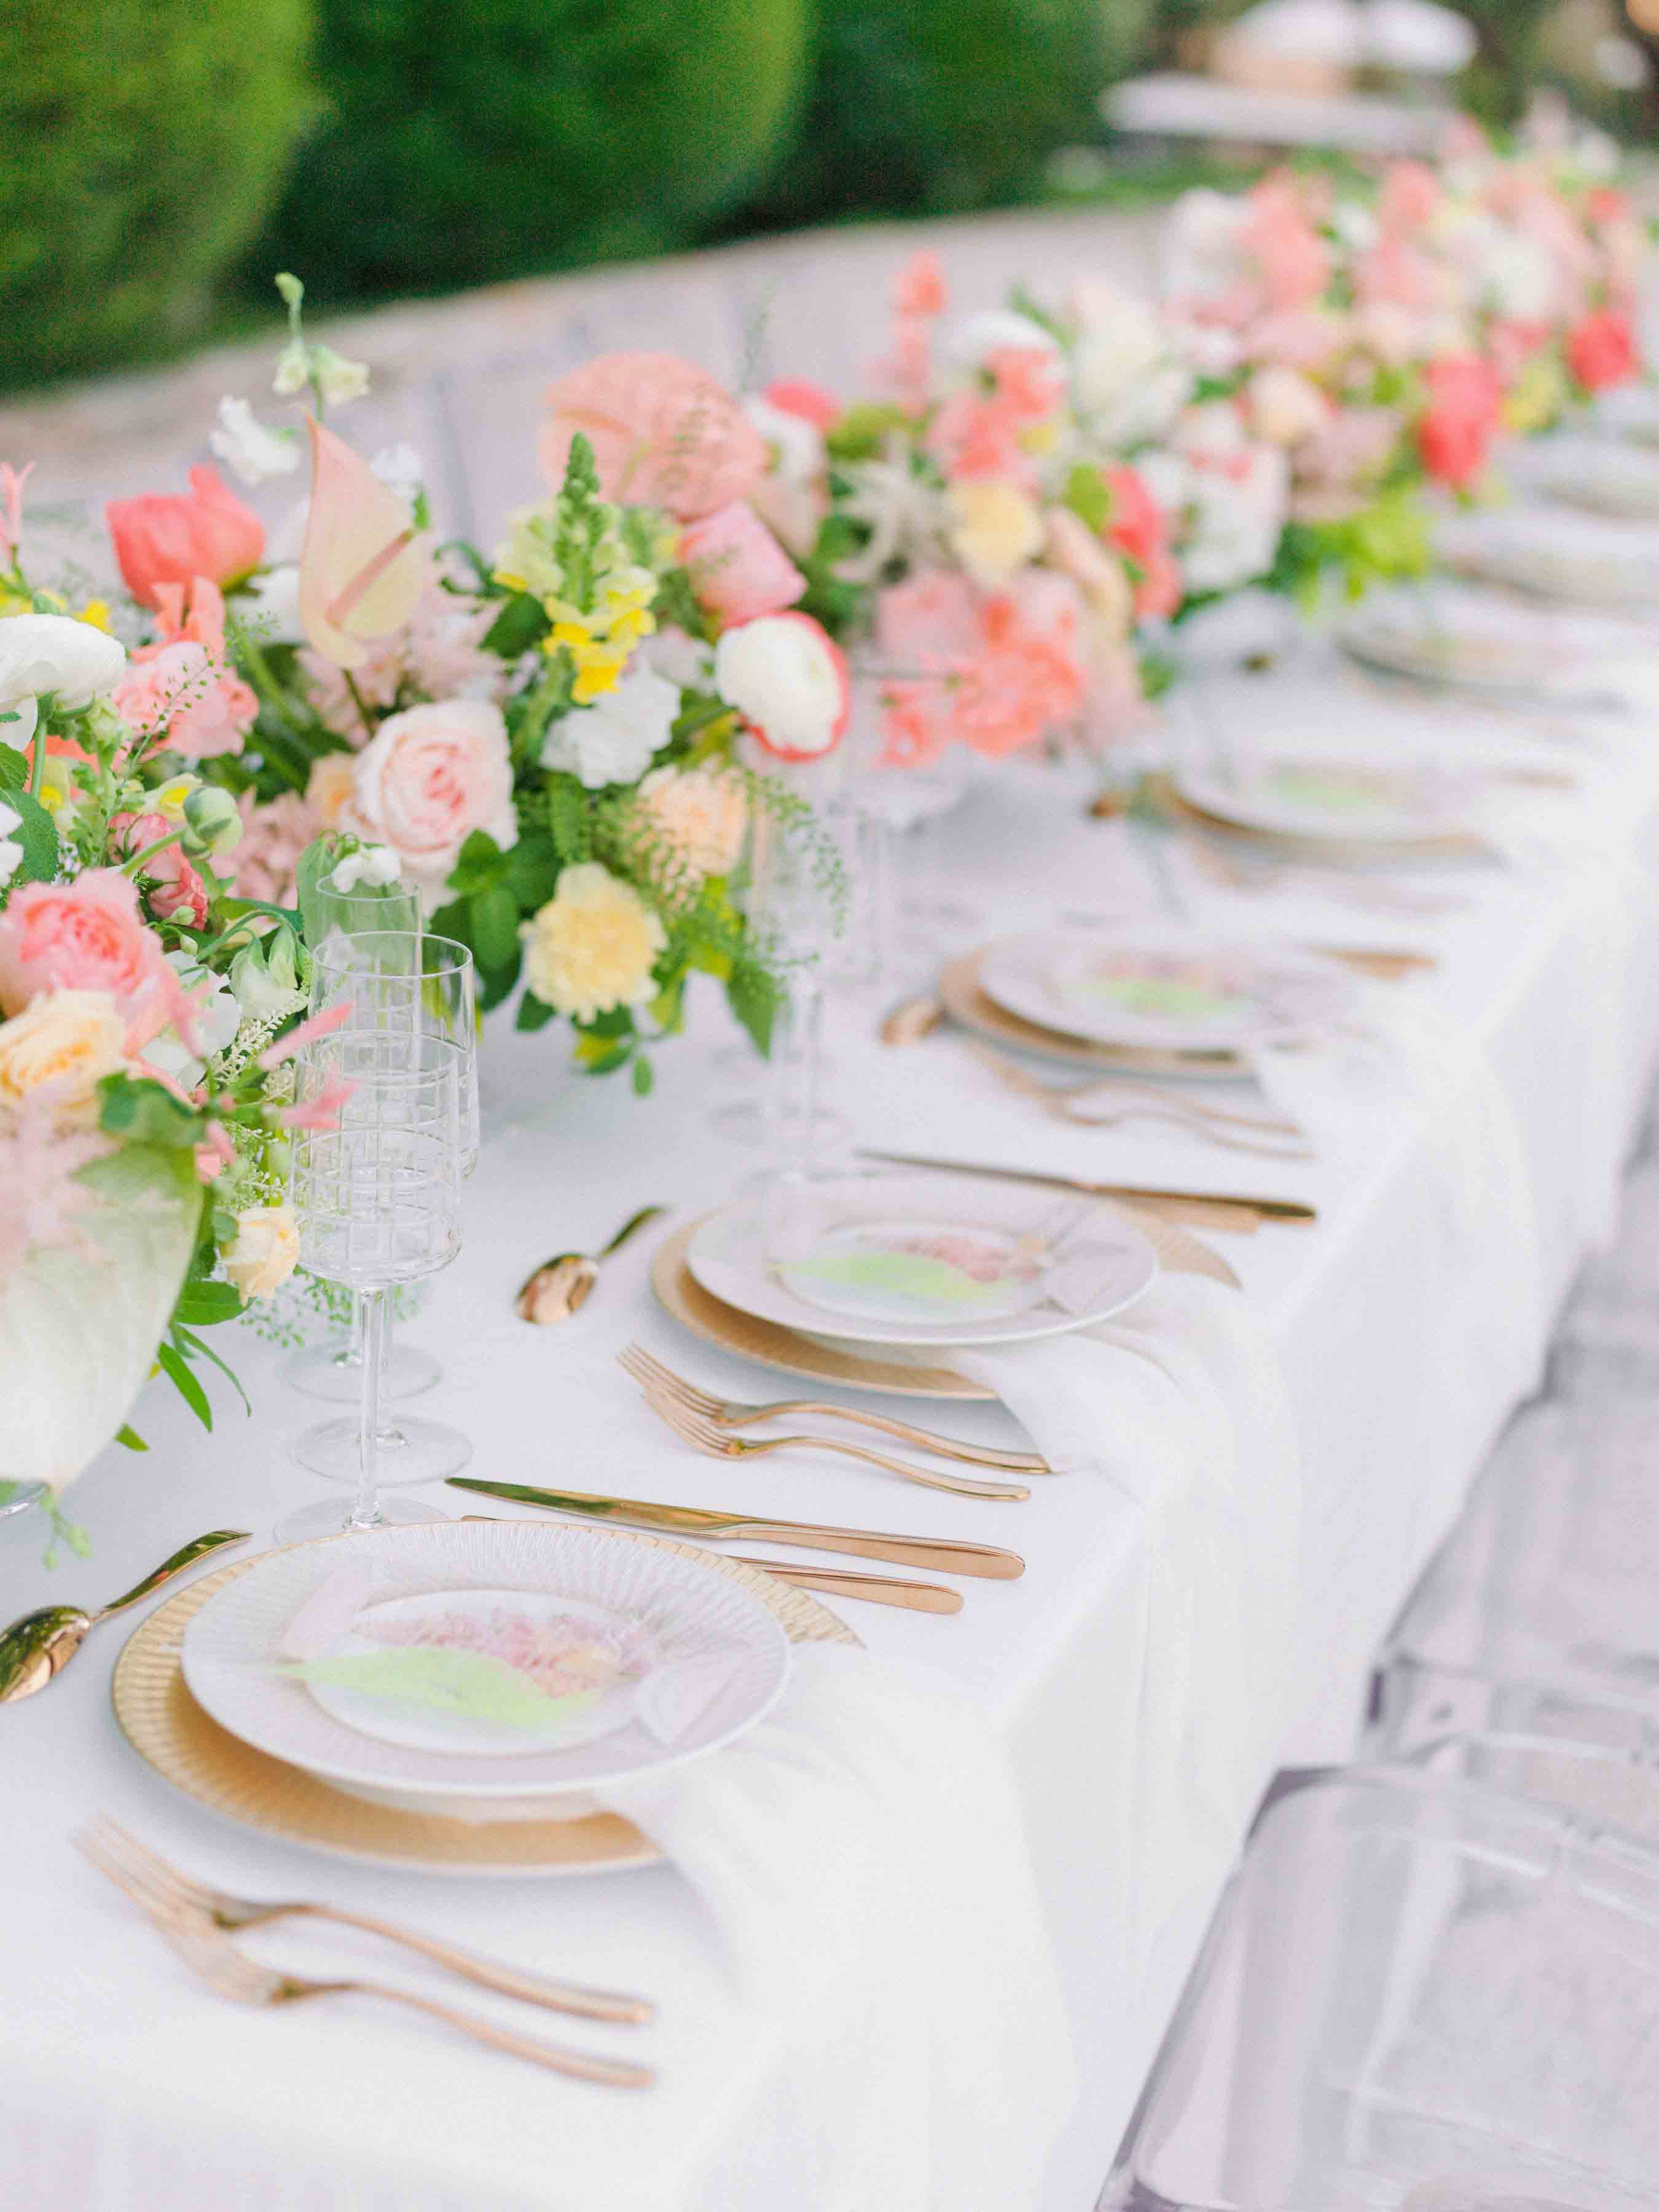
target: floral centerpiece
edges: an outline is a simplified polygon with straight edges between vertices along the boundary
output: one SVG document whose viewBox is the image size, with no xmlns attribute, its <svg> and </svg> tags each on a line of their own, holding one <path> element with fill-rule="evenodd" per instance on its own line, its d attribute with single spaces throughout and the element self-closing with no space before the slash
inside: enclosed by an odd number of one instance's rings
<svg viewBox="0 0 1659 2212">
<path fill-rule="evenodd" d="M 8 469 L 0 628 L 0 1479 L 63 1489 L 113 1435 L 142 1449 L 124 1416 L 150 1372 L 164 1371 L 207 1426 L 213 1414 L 198 1364 L 224 1364 L 201 1332 L 276 1288 L 295 1266 L 299 1242 L 285 1194 L 289 1133 L 334 1108 L 295 1105 L 291 1054 L 305 1039 L 302 950 L 286 917 L 258 916 L 228 891 L 225 864 L 242 831 L 235 801 L 201 775 L 203 757 L 241 741 L 256 705 L 224 650 L 222 597 L 210 575 L 156 586 L 152 641 L 130 652 L 110 633 L 108 609 L 32 587 L 21 566 L 21 479 Z M 179 555 L 215 565 L 206 535 Z"/>
<path fill-rule="evenodd" d="M 258 546 L 230 634 L 256 705 L 247 749 L 210 771 L 234 794 L 246 827 L 237 888 L 271 900 L 298 898 L 348 838 L 419 890 L 434 927 L 471 945 L 486 1008 L 515 998 L 520 1029 L 568 1023 L 579 1066 L 597 1073 L 629 1066 L 636 1089 L 650 1085 L 649 1043 L 679 1029 L 691 972 L 718 976 L 734 1011 L 763 1048 L 777 1000 L 780 973 L 732 895 L 751 817 L 763 811 L 790 836 L 814 837 L 809 810 L 775 769 L 831 750 L 848 717 L 845 662 L 822 626 L 794 607 L 808 581 L 748 501 L 766 472 L 767 446 L 735 401 L 701 370 L 669 355 L 621 355 L 597 360 L 551 387 L 538 452 L 551 496 L 515 515 L 495 553 L 434 543 L 417 459 L 406 450 L 365 461 L 324 418 L 368 380 L 303 337 L 298 285 L 285 279 L 294 328 L 277 388 L 308 392 L 312 485 L 297 562 L 273 561 Z M 288 469 L 289 439 L 234 398 L 221 410 L 227 456 L 250 482 Z"/>
</svg>

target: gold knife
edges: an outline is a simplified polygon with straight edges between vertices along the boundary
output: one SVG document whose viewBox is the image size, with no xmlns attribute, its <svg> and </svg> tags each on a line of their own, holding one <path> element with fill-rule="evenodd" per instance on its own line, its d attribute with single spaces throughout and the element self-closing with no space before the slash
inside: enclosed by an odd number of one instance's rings
<svg viewBox="0 0 1659 2212">
<path fill-rule="evenodd" d="M 1012 1579 L 1024 1573 L 1024 1561 L 1012 1551 L 957 1540 L 932 1540 L 827 1525 L 798 1523 L 727 1511 L 556 1491 L 489 1479 L 452 1477 L 448 1485 L 510 1501 L 591 1519 L 615 1521 L 659 1531 L 707 1538 L 732 1537 L 790 1544 L 984 1578 Z"/>
<path fill-rule="evenodd" d="M 840 1596 L 937 1614 L 956 1614 L 963 1609 L 963 1599 L 960 1591 L 942 1584 L 880 1577 L 815 1566 L 810 1567 L 735 1553 L 732 1555 L 789 1585 Z"/>
<path fill-rule="evenodd" d="M 1214 1192 L 1186 1192 L 1160 1188 L 1097 1182 L 1054 1172 L 943 1160 L 868 1147 L 858 1147 L 859 1157 L 936 1171 L 1018 1182 L 1076 1192 L 1083 1195 L 1120 1200 L 1155 1207 L 1160 1204 L 1238 1209 L 1266 1218 L 1308 1224 L 1317 1219 L 1316 1208 L 1303 1202 L 1269 1197 Z"/>
</svg>

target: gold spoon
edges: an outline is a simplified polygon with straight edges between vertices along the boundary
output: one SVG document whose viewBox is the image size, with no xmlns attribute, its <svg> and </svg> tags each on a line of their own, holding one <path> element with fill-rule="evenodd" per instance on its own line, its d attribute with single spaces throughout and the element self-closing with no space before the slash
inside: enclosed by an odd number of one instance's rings
<svg viewBox="0 0 1659 2212">
<path fill-rule="evenodd" d="M 653 1203 L 638 1210 L 595 1255 L 574 1251 L 556 1255 L 533 1271 L 517 1292 L 514 1309 L 523 1320 L 541 1325 L 555 1324 L 571 1317 L 586 1300 L 598 1278 L 599 1261 L 618 1250 L 638 1230 L 670 1209 Z"/>
<path fill-rule="evenodd" d="M 145 1598 L 180 1571 L 218 1548 L 246 1540 L 250 1532 L 225 1529 L 206 1533 L 173 1554 L 136 1586 L 96 1612 L 66 1604 L 46 1607 L 24 1615 L 0 1633 L 0 1703 L 20 1701 L 40 1690 L 70 1662 L 94 1626 Z"/>
</svg>

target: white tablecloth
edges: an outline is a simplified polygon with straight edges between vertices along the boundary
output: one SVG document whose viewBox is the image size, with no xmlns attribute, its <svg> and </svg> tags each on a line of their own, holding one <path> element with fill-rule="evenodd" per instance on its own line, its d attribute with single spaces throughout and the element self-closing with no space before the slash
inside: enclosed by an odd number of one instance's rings
<svg viewBox="0 0 1659 2212">
<path fill-rule="evenodd" d="M 387 1875 L 325 1861 L 234 1831 L 174 1795 L 121 1741 L 106 1696 L 121 1631 L 107 1626 L 51 1692 L 0 1717 L 7 1848 L 1 1908 L 0 2110 L 7 2210 L 356 2212 L 769 2212 L 814 2205 L 811 2149 L 792 2128 L 791 2049 L 775 2025 L 739 2004 L 686 1884 L 665 1868 L 574 1881 L 462 1881 Z M 1133 1931 L 1145 1976 L 1125 1956 L 1112 1876 L 1133 1820 L 1133 1729 L 1147 1572 L 1128 1502 L 1091 1480 L 1047 1481 L 1020 1507 L 941 1498 L 827 1459 L 714 1466 L 684 1451 L 651 1419 L 612 1358 L 629 1335 L 732 1395 L 767 1395 L 766 1377 L 686 1339 L 652 1307 L 645 1242 L 607 1266 L 600 1291 L 572 1325 L 544 1333 L 516 1322 L 507 1300 L 525 1272 L 554 1249 L 596 1245 L 645 1200 L 672 1200 L 681 1219 L 726 1194 L 745 1164 L 707 1127 L 714 1050 L 730 1040 L 710 993 L 692 1012 L 693 1038 L 662 1050 L 652 1099 L 567 1075 L 556 1037 L 491 1036 L 487 1067 L 495 1134 L 470 1193 L 467 1244 L 411 1336 L 442 1353 L 447 1379 L 424 1404 L 475 1438 L 477 1473 L 1013 1543 L 1030 1561 L 1023 1581 L 971 1583 L 953 1620 L 848 1605 L 846 1614 L 871 1648 L 942 1662 L 982 1697 L 1011 1745 L 1073 2018 L 1085 2088 L 1046 2182 L 1049 2212 L 1087 2212 L 1224 1865 L 1165 1926 Z M 1147 1129 L 1070 1130 L 1010 1097 L 948 1036 L 901 1052 L 876 1046 L 868 1006 L 834 1020 L 835 1095 L 866 1143 L 1313 1198 L 1320 1224 L 1219 1238 L 1284 1358 L 1303 1449 L 1307 1501 L 1293 1702 L 1279 1736 L 1281 1759 L 1340 1758 L 1352 1747 L 1368 1658 L 1510 1407 L 1449 1345 L 1443 1194 L 1432 1132 L 1393 1086 L 1356 1086 L 1346 1122 L 1305 1167 L 1214 1152 Z M 250 1891 L 361 1900 L 517 1959 L 659 1997 L 658 2091 L 627 2099 L 544 2079 L 350 2001 L 281 2014 L 241 2013 L 202 1993 L 65 1845 L 71 1827 L 101 1807 L 203 1875 Z M 1431 945 L 1441 962 L 1429 988 L 1486 1053 L 1513 1109 L 1531 1179 L 1547 1297 L 1553 1310 L 1578 1261 L 1635 1113 L 1659 1024 L 1659 930 L 1641 902 L 1627 960 L 1609 940 L 1594 868 L 1447 876 L 1463 903 L 1433 916 L 1328 911 L 1326 942 Z M 321 1486 L 283 1457 L 283 1437 L 319 1410 L 279 1386 L 271 1352 L 243 1333 L 233 1346 L 258 1409 L 250 1425 L 223 1389 L 211 1443 L 175 1400 L 153 1389 L 134 1414 L 150 1454 L 107 1453 L 73 1494 L 98 1553 L 46 1576 L 22 1529 L 0 1526 L 0 1617 L 58 1596 L 104 1598 L 190 1534 L 228 1522 L 260 1530 Z M 1090 822 L 1062 776 L 1016 763 L 982 781 L 943 833 L 987 933 L 1100 906 L 1133 878 L 1121 830 Z M 1620 853 L 1644 884 L 1659 837 L 1659 757 L 1646 730 L 1601 724 L 1540 753 L 1583 781 L 1552 800 L 1577 849 Z M 352 1942 L 291 1932 L 262 1940 L 287 1962 L 337 1961 Z M 1259 898 L 1216 896 L 1208 910 L 1243 928 L 1272 922 Z M 1012 1439 L 1000 1408 L 950 1408 L 963 1433 Z M 1437 708 L 1449 749 L 1474 741 L 1474 723 Z M 587 2041 L 633 2050 L 632 2033 L 583 2028 Z"/>
</svg>

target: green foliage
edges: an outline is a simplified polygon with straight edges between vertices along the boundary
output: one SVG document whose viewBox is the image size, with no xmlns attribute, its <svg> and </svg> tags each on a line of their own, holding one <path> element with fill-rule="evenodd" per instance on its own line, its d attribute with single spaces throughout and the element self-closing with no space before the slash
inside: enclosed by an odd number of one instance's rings
<svg viewBox="0 0 1659 2212">
<path fill-rule="evenodd" d="M 807 0 L 320 0 L 317 73 L 331 100 L 329 117 L 302 151 L 285 196 L 249 269 L 263 284 L 274 266 L 299 270 L 314 301 L 477 283 L 537 268 L 665 249 L 761 179 L 798 112 L 806 63 Z"/>
<path fill-rule="evenodd" d="M 1044 157 L 1067 143 L 1097 141 L 1101 134 L 1094 102 L 1103 88 L 1133 64 L 1150 0 L 823 0 L 817 64 L 805 126 L 764 206 L 769 216 L 800 222 L 846 212 L 902 209 L 951 210 L 1025 196 L 1039 187 Z"/>
<path fill-rule="evenodd" d="M 8 0 L 0 16 L 0 383 L 25 381 L 168 346 L 206 323 L 215 282 L 256 232 L 276 190 L 306 105 L 301 73 L 312 0 L 190 0 L 190 5 L 156 5 L 156 0 L 100 0 L 94 9 L 52 0 Z"/>
</svg>

